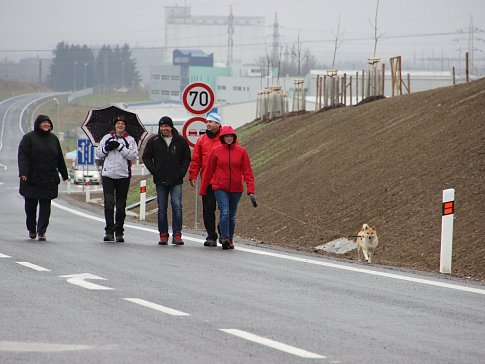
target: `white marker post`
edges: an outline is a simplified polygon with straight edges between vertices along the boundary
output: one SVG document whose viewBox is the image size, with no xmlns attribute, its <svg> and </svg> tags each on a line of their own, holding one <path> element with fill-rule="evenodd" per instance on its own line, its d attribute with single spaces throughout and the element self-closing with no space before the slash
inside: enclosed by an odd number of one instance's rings
<svg viewBox="0 0 485 364">
<path fill-rule="evenodd" d="M 443 191 L 442 210 L 442 224 L 441 241 L 440 264 L 440 273 L 451 273 L 452 257 L 453 228 L 454 213 L 454 209 L 455 189 L 448 189 Z"/>
<path fill-rule="evenodd" d="M 141 180 L 140 183 L 140 209 L 139 220 L 141 221 L 145 221 L 146 215 L 146 180 Z"/>
<path fill-rule="evenodd" d="M 86 192 L 86 203 L 89 203 L 91 201 L 90 196 L 90 187 L 91 183 L 90 182 L 90 178 L 86 178 L 85 180 Z"/>
</svg>

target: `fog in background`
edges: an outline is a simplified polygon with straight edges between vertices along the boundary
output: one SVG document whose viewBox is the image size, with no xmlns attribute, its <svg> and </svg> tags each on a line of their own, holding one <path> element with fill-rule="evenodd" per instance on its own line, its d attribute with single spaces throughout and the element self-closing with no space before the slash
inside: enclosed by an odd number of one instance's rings
<svg viewBox="0 0 485 364">
<path fill-rule="evenodd" d="M 274 18 L 277 14 L 282 45 L 296 44 L 299 35 L 303 47 L 308 48 L 319 64 L 331 64 L 340 15 L 340 46 L 337 51 L 337 61 L 356 59 L 364 60 L 374 52 L 373 29 L 377 0 L 304 0 L 292 1 L 270 0 L 194 0 L 190 1 L 130 0 L 43 0 L 1 0 L 0 11 L 0 60 L 15 60 L 26 57 L 50 58 L 55 47 L 61 41 L 77 45 L 87 45 L 95 49 L 103 44 L 120 45 L 126 43 L 132 48 L 160 48 L 164 46 L 164 6 L 191 6 L 193 15 L 228 15 L 232 6 L 233 16 L 264 16 L 266 25 L 265 41 L 271 49 Z M 485 0 L 466 0 L 458 1 L 444 0 L 380 0 L 377 24 L 379 38 L 376 55 L 385 58 L 400 55 L 405 59 L 433 57 L 464 57 L 464 53 L 473 45 L 476 62 L 483 62 L 485 49 Z M 469 31 L 473 15 L 473 40 Z M 207 39 L 207 44 L 213 44 L 212 39 Z"/>
</svg>

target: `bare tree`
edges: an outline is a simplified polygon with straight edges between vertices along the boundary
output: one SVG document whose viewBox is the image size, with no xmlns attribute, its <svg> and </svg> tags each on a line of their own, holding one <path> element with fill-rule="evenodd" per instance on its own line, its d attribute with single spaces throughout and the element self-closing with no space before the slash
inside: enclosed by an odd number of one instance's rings
<svg viewBox="0 0 485 364">
<path fill-rule="evenodd" d="M 336 35 L 335 34 L 334 50 L 333 54 L 332 67 L 334 67 L 335 63 L 337 49 L 342 45 L 343 41 L 342 36 L 343 36 L 343 32 L 342 34 L 340 33 L 341 17 L 341 13 L 339 13 L 339 18 Z"/>
<path fill-rule="evenodd" d="M 266 61 L 265 57 L 261 56 L 258 60 L 257 62 L 259 66 L 260 70 L 260 88 L 262 89 L 264 88 L 263 81 L 265 73 L 265 67 Z"/>
<path fill-rule="evenodd" d="M 270 85 L 270 78 L 272 84 L 272 80 L 273 68 L 274 66 L 272 62 L 272 53 L 271 55 L 269 51 L 268 53 L 268 47 L 265 47 L 265 57 L 266 69 L 267 83 L 266 87 L 269 87 Z"/>
<path fill-rule="evenodd" d="M 377 56 L 376 55 L 377 45 L 378 41 L 383 35 L 383 33 L 379 34 L 378 33 L 378 16 L 379 4 L 380 0 L 377 0 L 375 15 L 374 22 L 372 23 L 371 21 L 371 25 L 373 29 L 374 49 L 373 53 L 373 57 Z"/>
<path fill-rule="evenodd" d="M 279 47 L 279 53 L 277 59 L 277 85 L 279 85 L 279 79 L 281 74 L 282 60 L 283 51 L 282 47 Z"/>
<path fill-rule="evenodd" d="M 309 56 L 309 50 L 307 49 L 303 50 L 302 47 L 302 43 L 300 40 L 300 34 L 298 31 L 298 34 L 297 43 L 292 45 L 291 50 L 291 57 L 296 61 L 297 65 L 297 73 L 299 77 L 301 74 L 301 65 L 304 60 Z"/>
</svg>

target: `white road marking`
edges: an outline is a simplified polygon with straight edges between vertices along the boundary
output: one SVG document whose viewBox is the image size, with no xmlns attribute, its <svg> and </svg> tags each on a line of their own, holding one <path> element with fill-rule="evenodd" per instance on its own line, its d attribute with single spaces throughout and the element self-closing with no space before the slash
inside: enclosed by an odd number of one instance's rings
<svg viewBox="0 0 485 364">
<path fill-rule="evenodd" d="M 400 280 L 408 281 L 418 283 L 452 289 L 481 294 L 485 294 L 485 289 L 481 289 L 463 286 L 441 282 L 406 276 L 390 273 L 375 271 L 370 269 L 366 269 L 320 261 L 299 257 L 288 256 L 282 254 L 243 248 L 237 248 L 240 250 L 255 254 L 270 256 L 288 260 L 296 261 L 323 266 L 362 273 Z"/>
<path fill-rule="evenodd" d="M 0 254 L 0 258 L 10 258 L 12 257 L 1 253 Z"/>
<path fill-rule="evenodd" d="M 49 269 L 39 266 L 29 262 L 15 262 L 26 267 L 33 269 L 37 271 L 50 271 Z"/>
<path fill-rule="evenodd" d="M 141 299 L 137 298 L 123 298 L 123 299 L 143 306 L 149 308 L 174 316 L 189 316 L 190 314 L 170 308 Z"/>
<path fill-rule="evenodd" d="M 90 349 L 92 347 L 85 345 L 79 345 L 59 344 L 53 343 L 31 342 L 7 341 L 0 341 L 0 352 L 56 352 L 73 351 Z"/>
<path fill-rule="evenodd" d="M 85 281 L 86 279 L 103 280 L 107 280 L 107 279 L 88 273 L 80 273 L 82 274 L 63 275 L 58 277 L 68 278 L 67 281 L 68 283 L 92 290 L 114 290 L 114 288 L 104 286 L 95 284 L 94 283 Z"/>
<path fill-rule="evenodd" d="M 485 289 L 476 288 L 447 283 L 412 277 L 391 273 L 382 272 L 378 271 L 333 263 L 300 257 L 287 255 L 265 251 L 239 247 L 234 249 L 248 253 L 268 256 L 276 258 L 294 261 L 350 271 L 378 276 L 428 285 L 468 292 L 470 293 L 485 294 Z M 52 205 L 56 207 L 83 217 L 98 221 L 105 222 L 103 218 L 99 218 L 70 208 L 59 204 L 56 202 L 52 201 Z M 158 234 L 158 230 L 141 226 L 129 225 L 125 225 L 125 227 L 154 233 Z M 193 241 L 199 243 L 206 241 L 202 239 L 184 236 L 184 240 Z"/>
<path fill-rule="evenodd" d="M 324 359 L 327 357 L 314 353 L 285 344 L 276 341 L 252 334 L 248 332 L 236 329 L 219 329 L 219 330 L 238 337 L 281 351 L 297 356 L 304 358 L 311 359 Z"/>
</svg>

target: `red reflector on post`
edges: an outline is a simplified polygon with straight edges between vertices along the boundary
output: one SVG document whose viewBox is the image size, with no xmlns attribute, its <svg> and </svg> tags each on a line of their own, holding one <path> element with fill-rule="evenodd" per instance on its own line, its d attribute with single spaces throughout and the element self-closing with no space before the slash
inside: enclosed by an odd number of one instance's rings
<svg viewBox="0 0 485 364">
<path fill-rule="evenodd" d="M 454 212 L 454 201 L 450 201 L 448 202 L 444 202 L 442 206 L 442 214 L 443 216 L 453 214 Z"/>
<path fill-rule="evenodd" d="M 140 193 L 146 193 L 146 186 L 142 186 L 141 188 L 140 186 Z"/>
</svg>

